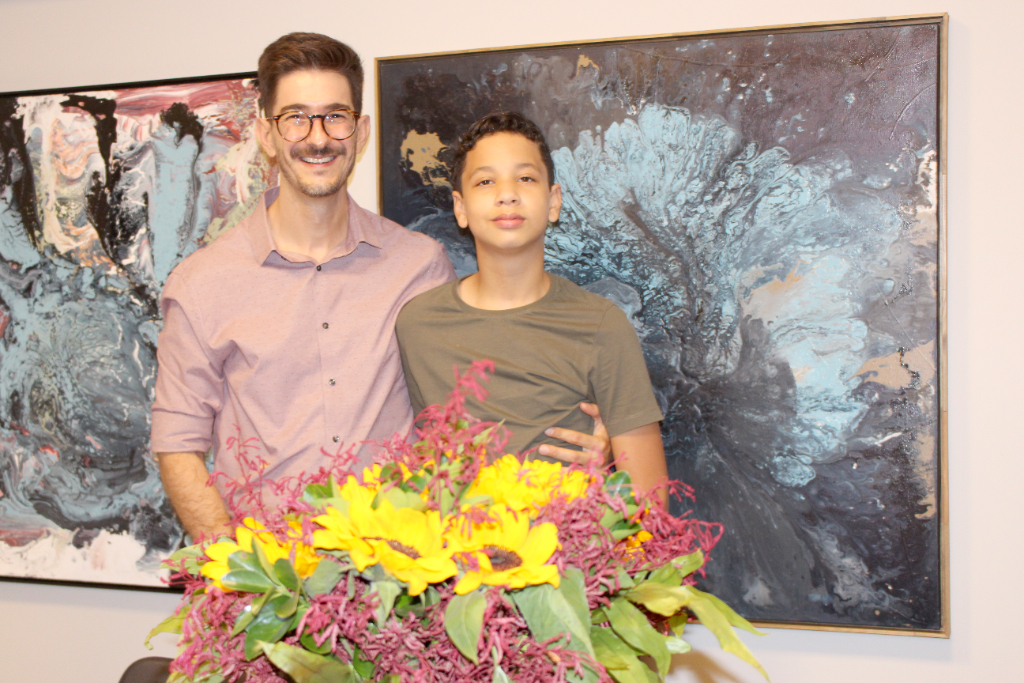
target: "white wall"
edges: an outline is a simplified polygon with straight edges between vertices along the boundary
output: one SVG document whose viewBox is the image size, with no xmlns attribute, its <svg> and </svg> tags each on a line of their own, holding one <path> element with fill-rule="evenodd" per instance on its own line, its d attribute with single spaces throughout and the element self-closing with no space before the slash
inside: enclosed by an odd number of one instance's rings
<svg viewBox="0 0 1024 683">
<path fill-rule="evenodd" d="M 256 0 L 236 3 L 208 0 L 0 0 L 0 91 L 64 87 L 255 70 L 256 57 L 269 41 L 290 30 L 316 30 L 348 42 L 362 54 L 372 74 L 373 57 L 463 49 L 948 11 L 950 15 L 948 190 L 949 260 L 949 504 L 951 524 L 952 637 L 948 640 L 855 634 L 778 630 L 750 643 L 777 683 L 1019 681 L 1017 621 L 1024 613 L 1022 534 L 1014 512 L 1024 469 L 1016 431 L 1024 416 L 1024 398 L 1011 387 L 1024 385 L 1016 341 L 1024 337 L 1019 292 L 1024 289 L 1024 221 L 1021 217 L 1019 157 L 1024 156 L 1019 71 L 1024 59 L 1024 4 L 1019 0 L 735 0 L 728 2 L 683 2 L 679 0 L 628 0 L 477 2 L 380 0 L 357 3 Z M 145 635 L 176 604 L 172 596 L 132 591 L 0 582 L 0 683 L 114 683 L 128 663 L 149 653 L 140 645 Z M 670 680 L 724 683 L 759 680 L 750 668 L 715 651 L 705 634 L 695 633 L 693 642 L 709 654 L 681 658 Z M 363 206 L 375 207 L 375 151 L 369 150 L 358 167 L 351 191 Z M 156 653 L 173 654 L 173 640 L 163 635 Z M 372 77 L 365 97 L 373 103 Z"/>
</svg>

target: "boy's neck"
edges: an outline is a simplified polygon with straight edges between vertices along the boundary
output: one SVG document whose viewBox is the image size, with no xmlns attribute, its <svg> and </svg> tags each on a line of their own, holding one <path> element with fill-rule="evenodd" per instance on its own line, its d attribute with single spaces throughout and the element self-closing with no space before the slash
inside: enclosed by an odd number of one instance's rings
<svg viewBox="0 0 1024 683">
<path fill-rule="evenodd" d="M 280 194 L 268 210 L 268 219 L 277 250 L 306 256 L 318 263 L 324 260 L 330 252 L 346 240 L 348 228 L 348 196 L 344 188 L 336 194 L 322 198 L 311 198 L 282 183 Z"/>
<path fill-rule="evenodd" d="M 478 252 L 478 272 L 461 281 L 458 287 L 459 296 L 467 305 L 484 310 L 507 310 L 532 304 L 547 294 L 551 285 L 551 280 L 543 265 L 543 250 L 538 254 L 524 254 L 514 257 L 503 255 L 497 258 L 485 252 Z"/>
</svg>

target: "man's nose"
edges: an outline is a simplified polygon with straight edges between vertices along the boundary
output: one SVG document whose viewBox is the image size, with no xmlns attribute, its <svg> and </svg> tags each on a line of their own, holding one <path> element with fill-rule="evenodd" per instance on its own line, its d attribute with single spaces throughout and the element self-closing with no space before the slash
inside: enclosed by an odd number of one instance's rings
<svg viewBox="0 0 1024 683">
<path fill-rule="evenodd" d="M 323 118 L 314 118 L 311 122 L 311 128 L 306 140 L 308 142 L 323 144 L 331 140 L 330 136 L 326 132 Z"/>
</svg>

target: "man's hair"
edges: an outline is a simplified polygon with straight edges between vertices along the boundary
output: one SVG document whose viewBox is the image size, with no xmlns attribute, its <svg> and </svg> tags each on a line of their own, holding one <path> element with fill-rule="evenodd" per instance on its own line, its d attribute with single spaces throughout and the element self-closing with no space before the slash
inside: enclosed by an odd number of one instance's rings
<svg viewBox="0 0 1024 683">
<path fill-rule="evenodd" d="M 364 76 L 362 64 L 358 54 L 348 46 L 330 37 L 318 33 L 296 32 L 280 37 L 265 48 L 258 61 L 258 76 L 259 106 L 265 115 L 271 115 L 270 108 L 274 103 L 277 85 L 281 77 L 296 71 L 307 70 L 333 71 L 345 76 L 349 84 L 356 112 L 361 114 L 362 96 Z"/>
<path fill-rule="evenodd" d="M 547 173 L 549 186 L 554 184 L 554 165 L 550 150 L 541 131 L 530 119 L 516 112 L 505 111 L 488 114 L 475 122 L 461 137 L 453 157 L 452 176 L 452 186 L 457 191 L 462 192 L 462 175 L 465 169 L 466 157 L 481 139 L 499 133 L 511 133 L 520 135 L 537 144 Z"/>
</svg>

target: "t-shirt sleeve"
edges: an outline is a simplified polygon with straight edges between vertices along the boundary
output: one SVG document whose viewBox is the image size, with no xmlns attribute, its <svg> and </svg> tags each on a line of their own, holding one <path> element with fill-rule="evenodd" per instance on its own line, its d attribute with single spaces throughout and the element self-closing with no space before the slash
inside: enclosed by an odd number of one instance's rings
<svg viewBox="0 0 1024 683">
<path fill-rule="evenodd" d="M 405 305 L 398 315 L 396 323 L 396 336 L 398 341 L 403 371 L 414 416 L 418 416 L 426 405 L 417 380 L 418 370 L 414 361 L 412 351 L 419 342 L 421 337 L 420 315 L 418 315 L 418 305 L 415 299 Z"/>
<path fill-rule="evenodd" d="M 596 346 L 594 362 L 591 369 L 590 382 L 595 399 L 610 436 L 617 436 L 631 430 L 663 419 L 663 415 L 656 400 L 640 344 L 634 329 L 621 309 L 612 304 L 606 311 L 596 334 Z"/>
<path fill-rule="evenodd" d="M 151 448 L 154 453 L 185 452 L 206 452 L 212 444 L 212 435 L 215 417 L 222 407 L 225 388 L 222 363 L 218 362 L 203 341 L 202 318 L 197 306 L 193 303 L 186 283 L 172 274 L 166 284 L 161 297 L 161 310 L 165 325 L 159 336 L 157 353 L 158 370 L 152 414 L 151 437 Z"/>
</svg>

